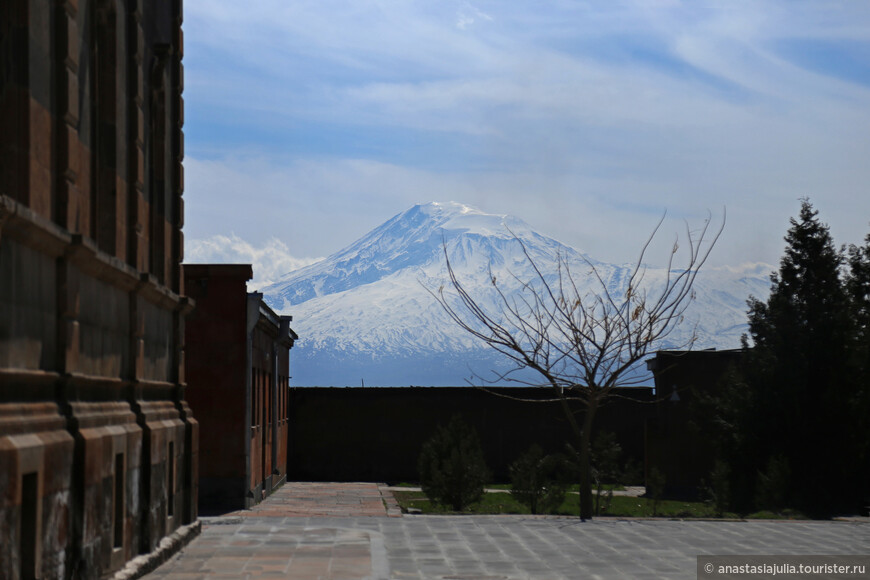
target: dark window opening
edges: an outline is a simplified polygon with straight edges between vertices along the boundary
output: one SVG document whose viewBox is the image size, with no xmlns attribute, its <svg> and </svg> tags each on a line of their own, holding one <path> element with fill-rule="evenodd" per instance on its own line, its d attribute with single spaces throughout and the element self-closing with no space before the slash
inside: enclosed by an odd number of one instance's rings
<svg viewBox="0 0 870 580">
<path fill-rule="evenodd" d="M 110 3 L 96 13 L 94 53 L 94 65 L 92 75 L 92 139 L 91 236 L 103 251 L 114 255 L 116 240 L 116 205 L 117 184 L 116 180 L 117 150 L 117 55 L 116 14 Z"/>
<path fill-rule="evenodd" d="M 22 0 L 4 1 L 0 5 L 0 107 L 0 118 L 3 124 L 3 135 L 0 141 L 0 190 L 24 205 L 29 205 L 30 193 L 29 183 L 30 177 L 30 137 L 28 128 L 29 112 L 27 100 L 14 98 L 15 88 L 26 91 L 30 86 L 29 23 L 29 2 Z"/>
<path fill-rule="evenodd" d="M 21 526 L 19 540 L 19 548 L 21 568 L 20 578 L 27 580 L 36 579 L 36 561 L 38 537 L 37 533 L 38 527 L 37 523 L 38 511 L 38 474 L 34 472 L 23 475 L 22 480 Z"/>
<path fill-rule="evenodd" d="M 251 426 L 253 427 L 257 425 L 256 418 L 256 369 L 252 369 L 251 388 Z"/>
<path fill-rule="evenodd" d="M 113 509 L 113 548 L 123 548 L 124 532 L 125 497 L 124 488 L 125 475 L 124 466 L 124 457 L 123 453 L 118 453 L 115 457 L 114 486 Z"/>
<path fill-rule="evenodd" d="M 273 397 L 272 380 L 271 373 L 266 373 L 266 386 L 267 390 L 266 405 L 265 405 L 267 415 L 266 420 L 267 424 L 271 426 L 273 422 Z"/>
<path fill-rule="evenodd" d="M 167 515 L 171 517 L 174 515 L 175 491 L 175 465 L 174 442 L 169 442 L 168 447 L 167 470 L 167 484 L 168 496 Z"/>
<path fill-rule="evenodd" d="M 151 80 L 149 142 L 150 167 L 148 187 L 150 210 L 150 238 L 149 242 L 150 270 L 161 284 L 165 282 L 166 250 L 166 173 L 167 166 L 165 158 L 167 121 L 166 101 L 167 95 L 165 87 L 164 74 L 168 48 L 161 45 L 155 48 L 155 60 L 151 73 Z"/>
</svg>

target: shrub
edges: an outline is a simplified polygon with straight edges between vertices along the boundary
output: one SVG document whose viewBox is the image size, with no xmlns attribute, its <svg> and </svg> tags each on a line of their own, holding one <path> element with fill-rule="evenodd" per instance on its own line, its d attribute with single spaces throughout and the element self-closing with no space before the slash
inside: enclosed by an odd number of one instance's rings
<svg viewBox="0 0 870 580">
<path fill-rule="evenodd" d="M 550 513 L 556 510 L 564 501 L 567 485 L 567 481 L 564 456 L 558 455 L 545 455 L 542 449 L 537 445 L 532 445 L 529 449 L 510 465 L 509 469 L 512 485 L 511 494 L 519 501 L 528 507 L 532 514 L 545 513 Z"/>
<path fill-rule="evenodd" d="M 602 432 L 597 435 L 592 444 L 592 475 L 596 490 L 594 501 L 594 509 L 595 515 L 601 516 L 602 506 L 604 511 L 608 511 L 613 495 L 612 490 L 604 491 L 603 487 L 604 483 L 616 484 L 619 477 L 619 457 L 621 453 L 621 447 L 617 441 L 615 434 L 608 432 Z"/>
<path fill-rule="evenodd" d="M 625 485 L 644 485 L 643 465 L 637 460 L 633 458 L 628 458 L 625 463 L 622 474 L 622 483 Z"/>
<path fill-rule="evenodd" d="M 653 467 L 649 472 L 646 489 L 647 496 L 652 497 L 653 516 L 657 516 L 658 503 L 662 498 L 666 481 L 665 476 L 657 467 Z"/>
<path fill-rule="evenodd" d="M 481 498 L 484 491 L 484 485 L 489 478 L 489 471 L 486 466 L 477 433 L 458 415 L 450 420 L 446 427 L 438 426 L 433 436 L 424 444 L 418 459 L 418 468 L 423 492 L 434 502 L 451 507 L 454 511 L 460 511 Z"/>
<path fill-rule="evenodd" d="M 723 517 L 731 503 L 731 489 L 730 485 L 731 473 L 728 464 L 721 460 L 716 460 L 713 469 L 710 474 L 710 481 L 709 486 L 702 481 L 702 486 L 705 490 L 708 497 L 708 503 L 712 505 L 718 517 Z"/>
<path fill-rule="evenodd" d="M 778 512 L 782 511 L 788 503 L 788 496 L 792 479 L 788 460 L 781 455 L 769 458 L 765 471 L 758 474 L 756 490 L 756 505 L 759 510 L 772 510 Z"/>
</svg>

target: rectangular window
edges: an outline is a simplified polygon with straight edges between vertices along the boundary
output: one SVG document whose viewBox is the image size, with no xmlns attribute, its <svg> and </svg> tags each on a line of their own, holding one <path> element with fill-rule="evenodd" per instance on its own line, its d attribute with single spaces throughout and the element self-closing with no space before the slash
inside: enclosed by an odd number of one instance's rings
<svg viewBox="0 0 870 580">
<path fill-rule="evenodd" d="M 170 518 L 174 515 L 175 493 L 175 465 L 174 442 L 169 442 L 168 446 L 167 469 L 167 487 L 168 493 L 167 502 L 167 514 Z"/>
<path fill-rule="evenodd" d="M 21 524 L 19 540 L 19 549 L 21 568 L 20 578 L 25 579 L 36 579 L 37 532 L 38 528 L 37 522 L 38 512 L 37 506 L 38 498 L 38 474 L 34 472 L 26 474 L 22 477 Z"/>
<path fill-rule="evenodd" d="M 29 118 L 29 101 L 25 99 L 4 99 L 3 109 L 3 135 L 0 141 L 0 191 L 28 207 L 31 193 L 29 185 L 31 161 L 29 155 L 29 132 L 26 122 L 18 122 Z M 30 56 L 29 35 L 30 25 L 29 2 L 25 0 L 4 1 L 0 5 L 0 87 L 0 94 L 15 94 L 15 91 L 28 91 L 30 87 Z M 6 119 L 16 121 L 6 123 Z"/>
<path fill-rule="evenodd" d="M 98 244 L 100 249 L 110 254 L 115 254 L 116 239 L 117 193 L 117 102 L 117 18 L 113 3 L 105 3 L 100 9 L 92 12 L 94 29 L 92 83 L 92 131 L 93 149 L 92 153 L 91 236 Z"/>
<path fill-rule="evenodd" d="M 257 390 L 256 381 L 256 369 L 252 369 L 251 386 L 251 426 L 253 427 L 257 425 L 256 416 L 256 388 Z"/>
<path fill-rule="evenodd" d="M 113 511 L 113 548 L 119 548 L 123 547 L 124 535 L 125 494 L 125 486 L 124 453 L 118 453 L 115 457 L 114 484 Z"/>
<path fill-rule="evenodd" d="M 267 414 L 266 420 L 265 422 L 270 425 L 272 424 L 273 412 L 273 397 L 272 378 L 271 373 L 266 373 L 265 378 L 267 392 L 265 410 Z"/>
</svg>

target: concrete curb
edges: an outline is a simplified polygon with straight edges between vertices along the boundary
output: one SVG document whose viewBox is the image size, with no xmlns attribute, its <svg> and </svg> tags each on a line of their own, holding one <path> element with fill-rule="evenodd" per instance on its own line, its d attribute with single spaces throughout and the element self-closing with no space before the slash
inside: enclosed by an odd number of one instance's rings
<svg viewBox="0 0 870 580">
<path fill-rule="evenodd" d="M 403 515 L 401 508 L 391 491 L 390 487 L 383 484 L 378 484 L 378 489 L 382 499 L 388 517 L 402 517 Z"/>
<path fill-rule="evenodd" d="M 129 561 L 125 566 L 112 577 L 113 580 L 134 580 L 142 577 L 156 569 L 180 551 L 201 533 L 202 523 L 198 520 L 191 524 L 181 527 L 169 536 L 163 538 L 156 549 L 152 552 L 138 556 Z"/>
<path fill-rule="evenodd" d="M 241 516 L 214 516 L 210 517 L 200 517 L 199 521 L 201 522 L 203 526 L 220 525 L 233 525 L 242 524 L 245 518 Z"/>
</svg>

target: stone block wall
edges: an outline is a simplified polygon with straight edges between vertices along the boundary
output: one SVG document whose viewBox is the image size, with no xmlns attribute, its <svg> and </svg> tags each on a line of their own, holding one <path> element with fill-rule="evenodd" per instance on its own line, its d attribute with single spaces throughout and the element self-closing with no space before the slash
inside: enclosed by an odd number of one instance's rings
<svg viewBox="0 0 870 580">
<path fill-rule="evenodd" d="M 251 429 L 246 421 L 251 397 L 246 387 L 247 375 L 247 296 L 246 283 L 252 276 L 251 266 L 209 265 L 184 265 L 185 288 L 197 305 L 185 321 L 187 398 L 199 421 L 204 435 L 200 445 L 200 504 L 207 509 L 217 506 L 243 508 L 247 490 L 248 449 L 245 434 Z"/>
<path fill-rule="evenodd" d="M 181 0 L 4 0 L 0 5 L 0 578 L 102 578 L 121 568 L 131 558 L 154 549 L 165 535 L 196 519 L 196 465 L 198 426 L 184 400 L 183 321 L 192 304 L 184 297 L 181 278 L 183 190 L 182 11 Z"/>
<path fill-rule="evenodd" d="M 50 402 L 14 403 L 0 403 L 0 480 L 0 562 L 2 566 L 0 576 L 7 578 L 23 578 L 22 569 L 45 570 L 54 571 L 46 577 L 66 577 L 72 513 L 70 502 L 70 484 L 73 474 L 73 438 L 66 428 L 66 421 L 55 404 Z"/>
<path fill-rule="evenodd" d="M 260 501 L 286 480 L 289 401 L 289 352 L 297 335 L 289 328 L 290 318 L 276 315 L 263 301 L 261 294 L 247 292 L 246 283 L 253 275 L 251 265 L 185 264 L 184 269 L 185 286 L 197 305 L 186 321 L 186 362 L 188 385 L 188 399 L 201 424 L 202 434 L 200 463 L 201 507 L 211 512 L 247 507 Z"/>
<path fill-rule="evenodd" d="M 409 482 L 418 481 L 417 460 L 422 447 L 440 425 L 446 425 L 455 413 L 461 415 L 478 433 L 486 461 L 495 481 L 509 482 L 509 465 L 534 443 L 549 453 L 564 452 L 566 443 L 574 444 L 574 437 L 559 403 L 543 401 L 552 398 L 549 388 L 500 387 L 486 391 L 472 387 L 393 387 L 339 388 L 299 387 L 290 389 L 288 476 L 291 480 Z M 597 411 L 594 435 L 603 431 L 614 433 L 622 448 L 622 461 L 630 459 L 640 465 L 644 460 L 646 423 L 652 411 L 652 388 L 636 387 L 622 390 L 620 398 L 613 398 Z M 581 406 L 571 406 L 576 413 L 582 413 Z M 517 399 L 539 399 L 535 403 Z"/>
</svg>

